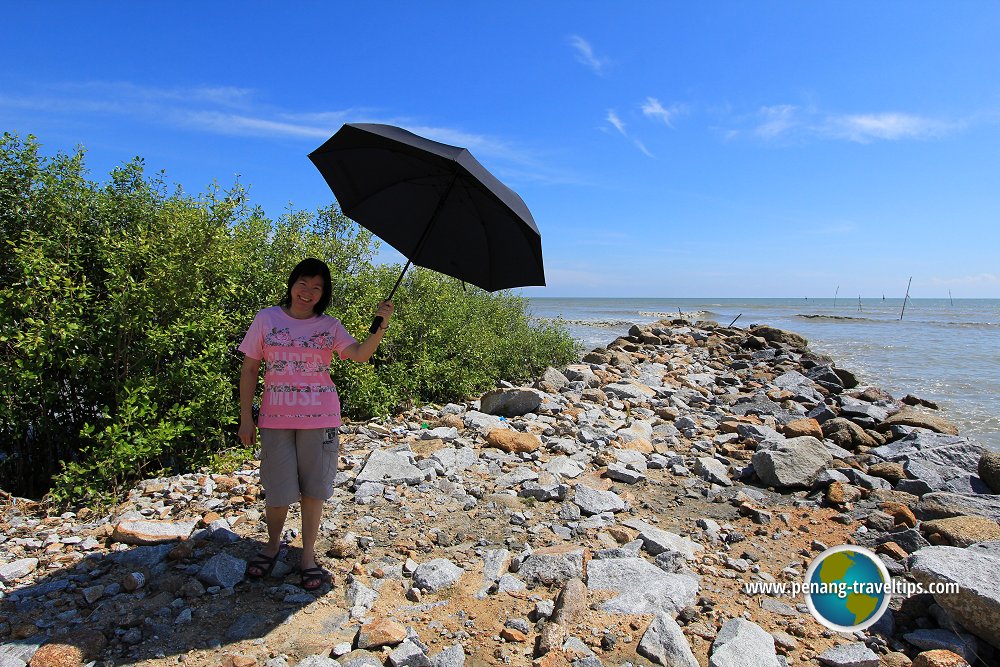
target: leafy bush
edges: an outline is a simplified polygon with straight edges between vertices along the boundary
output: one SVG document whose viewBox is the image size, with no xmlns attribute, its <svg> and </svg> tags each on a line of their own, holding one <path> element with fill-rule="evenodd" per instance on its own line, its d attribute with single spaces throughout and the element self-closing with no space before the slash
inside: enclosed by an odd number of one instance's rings
<svg viewBox="0 0 1000 667">
<path fill-rule="evenodd" d="M 183 471 L 246 454 L 235 435 L 240 355 L 236 349 L 256 310 L 278 302 L 290 269 L 304 256 L 322 257 L 331 267 L 335 292 L 329 311 L 358 337 L 366 335 L 376 303 L 388 293 L 401 267 L 374 264 L 379 242 L 330 206 L 314 213 L 290 211 L 274 221 L 249 204 L 241 186 L 190 197 L 179 189 L 170 194 L 161 174 L 147 178 L 140 158 L 113 171 L 106 185 L 87 180 L 82 148 L 71 155 L 42 156 L 37 141 L 4 134 L 0 146 L 0 365 L 0 486 L 30 498 L 46 494 L 59 504 L 111 498 L 141 476 Z M 564 328 L 531 325 L 526 314 L 526 301 L 508 292 L 490 294 L 427 270 L 411 269 L 397 293 L 393 324 L 371 364 L 337 363 L 333 371 L 349 419 L 387 414 L 404 404 L 462 399 L 495 386 L 500 379 L 521 380 L 573 359 L 577 352 Z"/>
</svg>

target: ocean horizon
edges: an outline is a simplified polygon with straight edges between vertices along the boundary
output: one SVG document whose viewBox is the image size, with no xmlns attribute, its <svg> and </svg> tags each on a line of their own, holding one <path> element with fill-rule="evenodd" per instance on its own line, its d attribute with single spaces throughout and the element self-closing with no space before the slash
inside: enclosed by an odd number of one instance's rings
<svg viewBox="0 0 1000 667">
<path fill-rule="evenodd" d="M 634 325 L 666 319 L 709 320 L 742 328 L 761 323 L 806 336 L 811 350 L 832 357 L 837 367 L 854 372 L 862 383 L 880 387 L 899 399 L 909 394 L 938 403 L 941 415 L 956 424 L 961 435 L 976 439 L 991 449 L 1000 450 L 1000 299 L 908 299 L 898 298 L 693 298 L 527 297 L 531 315 L 537 319 L 561 321 L 576 341 L 586 350 L 607 345 Z"/>
</svg>

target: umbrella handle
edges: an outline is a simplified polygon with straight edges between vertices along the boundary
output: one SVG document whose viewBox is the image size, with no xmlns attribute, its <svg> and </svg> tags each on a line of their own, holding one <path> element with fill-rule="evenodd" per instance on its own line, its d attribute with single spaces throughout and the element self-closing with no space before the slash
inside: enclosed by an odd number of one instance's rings
<svg viewBox="0 0 1000 667">
<path fill-rule="evenodd" d="M 391 300 L 399 286 L 407 270 L 412 263 L 412 260 L 408 260 L 398 278 L 387 299 L 387 300 Z M 383 319 L 381 316 L 375 316 L 372 324 L 369 330 L 369 334 L 375 334 L 381 326 Z"/>
</svg>

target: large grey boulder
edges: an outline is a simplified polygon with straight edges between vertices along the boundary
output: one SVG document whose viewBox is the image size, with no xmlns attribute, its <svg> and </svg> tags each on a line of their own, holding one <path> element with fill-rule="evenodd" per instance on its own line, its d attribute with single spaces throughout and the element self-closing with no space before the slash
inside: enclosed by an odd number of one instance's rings
<svg viewBox="0 0 1000 667">
<path fill-rule="evenodd" d="M 483 413 L 508 417 L 522 416 L 536 411 L 542 403 L 543 394 L 536 390 L 528 388 L 515 388 L 513 389 L 499 389 L 488 392 L 480 398 L 480 408 Z"/>
<path fill-rule="evenodd" d="M 695 667 L 699 666 L 681 629 L 672 616 L 662 612 L 657 612 L 642 637 L 637 648 L 638 653 L 659 664 L 669 667 Z"/>
<path fill-rule="evenodd" d="M 915 516 L 922 520 L 943 518 L 966 515 L 974 515 L 983 516 L 1000 522 L 1000 496 L 988 494 L 973 495 L 942 492 L 935 492 L 924 495 L 914 509 Z"/>
<path fill-rule="evenodd" d="M 979 461 L 985 449 L 982 444 L 970 438 L 919 430 L 914 432 L 902 439 L 871 449 L 869 453 L 887 461 L 897 461 L 905 464 L 908 477 L 921 480 L 933 491 L 963 491 L 967 489 L 980 489 L 977 471 Z"/>
<path fill-rule="evenodd" d="M 438 558 L 419 565 L 413 573 L 413 579 L 414 587 L 427 592 L 433 592 L 451 585 L 458 581 L 464 572 L 464 570 L 447 559 L 443 558 Z"/>
<path fill-rule="evenodd" d="M 822 471 L 829 465 L 833 458 L 821 441 L 811 436 L 801 436 L 777 442 L 767 441 L 761 443 L 752 458 L 753 468 L 762 482 L 768 486 L 783 488 L 792 487 L 809 487 Z"/>
<path fill-rule="evenodd" d="M 964 627 L 996 647 L 1000 648 L 1000 579 L 997 575 L 1000 570 L 1000 542 L 984 542 L 966 548 L 935 546 L 924 548 L 912 555 L 908 561 L 909 569 L 916 580 L 926 586 L 931 583 L 948 583 L 957 584 L 959 593 L 935 594 L 935 600 Z"/>
<path fill-rule="evenodd" d="M 384 451 L 379 449 L 374 449 L 369 456 L 364 466 L 355 481 L 356 486 L 368 481 L 392 484 L 401 484 L 416 485 L 425 479 L 426 472 L 411 463 L 410 457 L 407 453 L 401 452 Z"/>
<path fill-rule="evenodd" d="M 830 667 L 879 667 L 881 663 L 878 655 L 863 643 L 855 642 L 832 647 L 817 656 L 821 664 Z"/>
<path fill-rule="evenodd" d="M 698 577 L 692 574 L 667 573 L 643 558 L 609 558 L 589 561 L 587 568 L 587 589 L 592 590 L 613 590 L 618 596 L 602 604 L 599 609 L 616 613 L 635 614 L 648 614 L 662 611 L 674 616 L 682 609 L 695 601 L 700 585 Z"/>
<path fill-rule="evenodd" d="M 728 620 L 722 627 L 713 642 L 708 667 L 781 667 L 777 656 L 773 637 L 759 626 L 741 617 Z"/>
<path fill-rule="evenodd" d="M 232 588 L 244 578 L 247 564 L 244 560 L 237 558 L 226 553 L 218 553 L 203 564 L 197 574 L 197 579 L 210 586 L 216 585 L 226 588 Z"/>
<path fill-rule="evenodd" d="M 584 484 L 578 484 L 576 487 L 573 502 L 578 505 L 583 513 L 589 515 L 599 514 L 605 512 L 622 512 L 626 507 L 625 501 L 612 491 L 603 491 L 592 488 Z"/>
<path fill-rule="evenodd" d="M 698 551 L 702 551 L 704 547 L 688 538 L 656 527 L 637 518 L 632 518 L 621 522 L 626 526 L 639 531 L 639 538 L 643 543 L 643 547 L 652 557 L 664 552 L 678 552 L 687 560 L 694 560 Z"/>
<path fill-rule="evenodd" d="M 585 548 L 577 546 L 563 545 L 543 548 L 533 551 L 521 564 L 517 571 L 520 577 L 527 581 L 537 581 L 547 585 L 556 582 L 564 582 L 575 577 L 582 577 L 585 557 Z"/>
</svg>

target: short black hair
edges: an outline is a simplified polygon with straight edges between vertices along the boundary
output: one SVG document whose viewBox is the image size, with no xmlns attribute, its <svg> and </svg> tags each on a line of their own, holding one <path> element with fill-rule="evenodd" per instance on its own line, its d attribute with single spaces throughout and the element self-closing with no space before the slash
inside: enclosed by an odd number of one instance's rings
<svg viewBox="0 0 1000 667">
<path fill-rule="evenodd" d="M 300 278 L 305 277 L 309 278 L 317 276 L 321 276 L 323 283 L 323 292 L 321 297 L 313 307 L 314 314 L 321 315 L 329 305 L 332 297 L 332 282 L 330 270 L 326 263 L 318 259 L 308 258 L 299 262 L 289 275 L 286 292 L 278 305 L 291 307 L 291 288 Z"/>
</svg>

